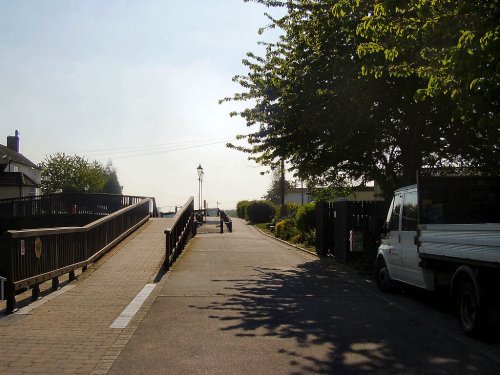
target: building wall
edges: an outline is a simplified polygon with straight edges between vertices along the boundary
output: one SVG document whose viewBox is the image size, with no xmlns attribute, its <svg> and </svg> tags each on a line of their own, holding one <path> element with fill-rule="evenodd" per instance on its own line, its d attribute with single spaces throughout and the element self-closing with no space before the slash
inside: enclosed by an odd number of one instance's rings
<svg viewBox="0 0 500 375">
<path fill-rule="evenodd" d="M 348 200 L 355 201 L 366 201 L 383 200 L 383 198 L 377 197 L 375 196 L 375 192 L 373 191 L 356 191 L 358 192 L 353 192 L 350 196 L 346 197 Z"/>
<path fill-rule="evenodd" d="M 303 204 L 302 203 L 302 194 L 297 192 L 287 192 L 285 195 L 285 203 L 295 203 L 299 205 Z M 310 203 L 312 201 L 312 197 L 308 194 L 305 191 L 303 195 L 303 200 L 304 204 Z"/>
<path fill-rule="evenodd" d="M 11 162 L 7 167 L 5 171 L 10 172 L 21 172 L 28 176 L 29 177 L 38 184 L 42 183 L 41 182 L 41 170 L 27 166 L 23 164 L 20 164 L 15 162 Z"/>
</svg>

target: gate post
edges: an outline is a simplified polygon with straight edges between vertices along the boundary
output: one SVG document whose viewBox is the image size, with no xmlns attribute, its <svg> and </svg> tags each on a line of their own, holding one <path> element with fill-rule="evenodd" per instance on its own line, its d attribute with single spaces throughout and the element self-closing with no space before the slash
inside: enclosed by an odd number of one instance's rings
<svg viewBox="0 0 500 375">
<path fill-rule="evenodd" d="M 334 209 L 335 211 L 334 252 L 335 258 L 342 263 L 346 263 L 349 251 L 349 232 L 352 226 L 352 222 L 353 202 L 349 201 L 339 201 L 335 203 Z"/>
<path fill-rule="evenodd" d="M 315 211 L 316 219 L 316 252 L 318 256 L 323 257 L 327 255 L 328 251 L 328 242 L 329 232 L 328 234 L 329 226 L 329 204 L 324 201 L 319 201 L 316 205 Z"/>
</svg>

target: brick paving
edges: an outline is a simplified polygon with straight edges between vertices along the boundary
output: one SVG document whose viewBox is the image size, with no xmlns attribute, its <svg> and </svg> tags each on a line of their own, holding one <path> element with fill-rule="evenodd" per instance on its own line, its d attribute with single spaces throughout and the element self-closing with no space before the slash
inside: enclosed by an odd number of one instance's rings
<svg viewBox="0 0 500 375">
<path fill-rule="evenodd" d="M 43 293 L 47 297 L 23 308 L 13 315 L 0 314 L 0 374 L 106 374 L 129 340 L 155 297 L 156 288 L 126 328 L 118 329 L 109 327 L 146 284 L 153 282 L 155 277 L 160 270 L 164 257 L 165 236 L 163 231 L 169 227 L 172 219 L 151 219 L 148 223 L 128 238 L 86 271 L 80 275 L 77 281 L 65 285 L 56 295 Z M 5 302 L 1 302 L 0 309 L 5 307 Z M 50 287 L 50 283 L 46 283 L 43 289 Z"/>
</svg>

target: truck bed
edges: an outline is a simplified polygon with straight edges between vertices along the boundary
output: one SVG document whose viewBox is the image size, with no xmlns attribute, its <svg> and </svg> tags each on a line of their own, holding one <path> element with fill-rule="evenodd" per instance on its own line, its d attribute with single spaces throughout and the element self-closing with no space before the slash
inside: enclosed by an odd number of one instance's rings
<svg viewBox="0 0 500 375">
<path fill-rule="evenodd" d="M 487 224 L 429 224 L 419 225 L 419 245 L 418 249 L 420 258 L 426 259 L 446 259 L 463 263 L 480 264 L 493 267 L 500 267 L 500 223 L 489 223 Z"/>
</svg>

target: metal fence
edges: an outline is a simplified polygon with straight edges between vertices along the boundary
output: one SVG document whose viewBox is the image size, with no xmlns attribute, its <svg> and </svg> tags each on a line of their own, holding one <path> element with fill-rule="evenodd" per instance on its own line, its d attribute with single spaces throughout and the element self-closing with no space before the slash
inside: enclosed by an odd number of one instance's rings
<svg viewBox="0 0 500 375">
<path fill-rule="evenodd" d="M 5 297 L 7 301 L 7 312 L 13 312 L 15 305 L 15 294 L 18 289 L 32 286 L 34 299 L 39 291 L 38 284 L 52 279 L 54 288 L 58 285 L 58 276 L 70 273 L 70 279 L 74 277 L 74 270 L 81 267 L 85 268 L 111 248 L 148 220 L 150 216 L 151 198 L 143 198 L 129 197 L 128 203 L 136 202 L 129 206 L 122 208 L 87 225 L 82 227 L 47 228 L 22 230 L 10 230 L 0 235 L 0 275 L 5 277 Z M 115 201 L 123 204 L 124 200 Z"/>
</svg>

